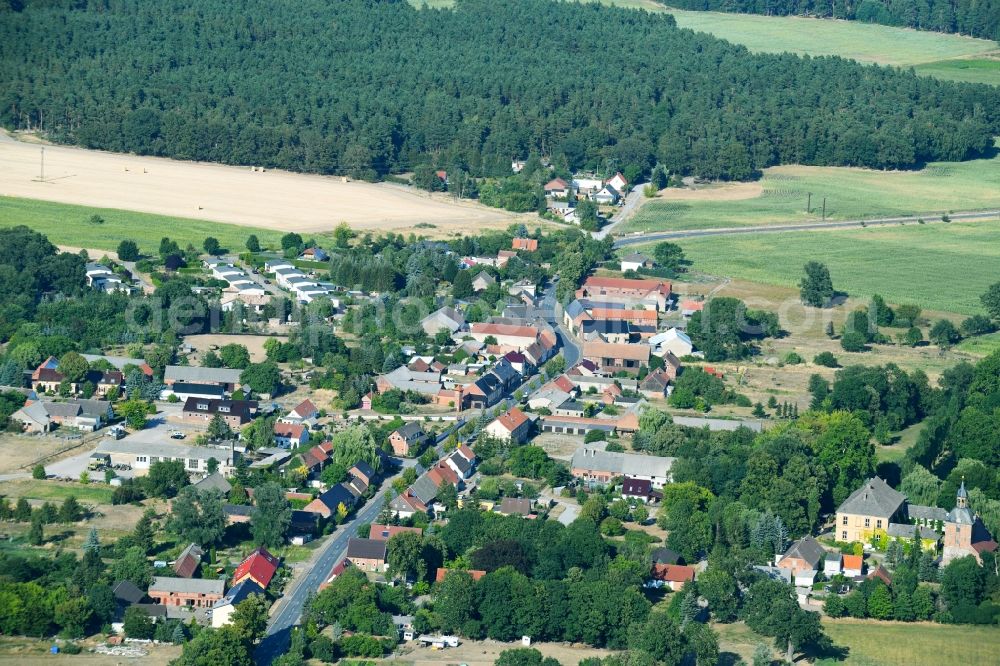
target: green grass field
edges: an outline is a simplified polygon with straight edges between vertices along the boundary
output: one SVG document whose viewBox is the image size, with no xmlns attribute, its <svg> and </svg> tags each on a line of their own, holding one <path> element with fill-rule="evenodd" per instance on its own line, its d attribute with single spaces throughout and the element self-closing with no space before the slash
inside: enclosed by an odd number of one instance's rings
<svg viewBox="0 0 1000 666">
<path fill-rule="evenodd" d="M 962 664 L 966 666 L 988 666 L 996 663 L 996 655 L 1000 645 L 1000 632 L 994 627 L 985 627 L 923 623 L 905 623 L 823 619 L 823 627 L 835 646 L 844 651 L 842 659 L 830 656 L 817 656 L 815 664 L 825 666 L 927 666 L 941 664 Z M 726 625 L 714 624 L 713 629 L 718 633 L 720 654 L 740 655 L 747 664 L 751 662 L 754 649 L 760 642 L 772 647 L 773 639 L 761 637 L 740 622 Z M 779 657 L 776 649 L 774 656 Z"/>
<path fill-rule="evenodd" d="M 22 485 L 17 495 L 33 499 L 60 502 L 70 496 L 74 496 L 80 502 L 95 504 L 110 504 L 114 489 L 102 483 L 80 484 L 31 479 L 33 480 L 20 482 Z"/>
<path fill-rule="evenodd" d="M 942 79 L 1000 85 L 1000 48 L 992 41 L 962 36 L 855 22 L 821 19 L 690 11 L 669 8 L 653 0 L 581 0 L 604 4 L 673 14 L 680 27 L 706 33 L 748 47 L 751 51 L 774 53 L 789 52 L 801 55 L 820 56 L 836 55 L 862 62 L 905 67 L 914 66 L 918 73 Z M 409 0 L 412 5 L 419 7 L 425 4 L 437 8 L 453 6 L 453 0 Z M 982 57 L 993 53 L 993 59 Z"/>
<path fill-rule="evenodd" d="M 978 83 L 989 83 L 995 85 L 1000 85 L 1000 57 L 995 52 L 991 58 L 961 58 L 918 65 L 914 68 L 919 74 L 926 75 L 941 79 Z"/>
<path fill-rule="evenodd" d="M 956 348 L 957 350 L 975 354 L 988 355 L 1000 349 L 1000 332 L 990 334 L 971 338 L 962 341 Z"/>
<path fill-rule="evenodd" d="M 831 167 L 780 166 L 766 169 L 760 183 L 763 190 L 757 197 L 726 200 L 727 185 L 720 186 L 714 201 L 710 190 L 705 192 L 705 201 L 667 201 L 660 199 L 647 201 L 624 226 L 620 232 L 696 229 L 820 221 L 822 201 L 826 197 L 827 220 L 856 219 L 926 213 L 935 211 L 990 209 L 1000 207 L 1000 156 L 992 158 L 953 163 L 933 163 L 918 171 L 898 171 L 886 172 L 855 168 Z M 810 191 L 812 195 L 812 213 L 805 212 Z"/>
<path fill-rule="evenodd" d="M 986 666 L 997 663 L 997 656 L 1000 649 L 1000 631 L 995 627 L 862 621 L 850 620 L 824 621 L 823 626 L 835 645 L 848 648 L 848 654 L 844 660 L 826 659 L 815 662 L 827 666 L 911 666 L 919 664 L 962 664 L 966 666 Z"/>
<path fill-rule="evenodd" d="M 855 297 L 868 297 L 877 292 L 893 303 L 916 303 L 925 309 L 969 315 L 982 312 L 979 296 L 998 279 L 997 267 L 1000 263 L 1000 222 L 968 222 L 962 223 L 899 226 L 833 231 L 792 232 L 777 234 L 717 236 L 677 241 L 685 251 L 694 271 L 766 284 L 795 287 L 801 278 L 804 264 L 810 260 L 821 260 L 829 267 L 835 288 Z"/>
<path fill-rule="evenodd" d="M 263 245 L 278 246 L 281 234 L 273 231 L 209 221 L 159 215 L 116 209 L 96 208 L 28 199 L 0 197 L 0 227 L 25 225 L 45 234 L 54 244 L 114 251 L 122 239 L 128 238 L 137 241 L 141 252 L 154 253 L 162 237 L 167 236 L 177 241 L 183 247 L 190 243 L 200 249 L 205 236 L 215 236 L 224 247 L 236 251 L 244 249 L 246 238 L 252 233 L 256 234 Z M 94 213 L 105 219 L 104 224 L 91 224 L 88 220 Z"/>
</svg>

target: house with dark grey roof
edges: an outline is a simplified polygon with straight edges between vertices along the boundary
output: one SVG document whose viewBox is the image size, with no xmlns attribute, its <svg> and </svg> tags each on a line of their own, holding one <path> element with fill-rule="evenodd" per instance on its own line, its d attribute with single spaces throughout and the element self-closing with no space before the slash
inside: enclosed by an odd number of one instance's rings
<svg viewBox="0 0 1000 666">
<path fill-rule="evenodd" d="M 868 480 L 848 497 L 837 509 L 835 533 L 838 541 L 868 543 L 876 530 L 886 530 L 893 518 L 902 516 L 905 505 L 905 496 L 892 488 L 884 481 L 877 476 Z"/>
<path fill-rule="evenodd" d="M 376 572 L 385 571 L 388 567 L 386 560 L 387 554 L 387 541 L 373 539 L 351 538 L 348 543 L 346 559 L 353 565 L 363 571 L 369 571 Z"/>
<path fill-rule="evenodd" d="M 813 537 L 808 536 L 793 543 L 781 557 L 776 564 L 778 568 L 790 571 L 793 578 L 802 572 L 820 570 L 826 556 L 826 551 Z"/>
<path fill-rule="evenodd" d="M 235 390 L 240 384 L 240 377 L 242 373 L 241 369 L 213 368 L 190 366 L 167 365 L 164 371 L 164 383 L 170 388 L 176 383 L 211 384 L 221 386 L 228 392 Z"/>
<path fill-rule="evenodd" d="M 258 405 L 257 401 L 208 399 L 200 398 L 188 398 L 183 405 L 182 416 L 185 421 L 208 424 L 214 416 L 218 415 L 228 424 L 230 428 L 236 430 L 251 422 L 258 412 Z"/>
<path fill-rule="evenodd" d="M 232 490 L 232 486 L 219 472 L 207 475 L 192 485 L 200 492 L 214 491 L 226 496 Z"/>
<path fill-rule="evenodd" d="M 423 474 L 410 486 L 410 490 L 417 499 L 425 505 L 429 505 L 437 495 L 439 491 L 439 487 L 429 475 Z"/>
<path fill-rule="evenodd" d="M 411 421 L 392 432 L 389 437 L 389 441 L 393 449 L 393 453 L 398 456 L 408 456 L 412 450 L 416 448 L 424 442 L 427 436 L 419 421 Z"/>
<path fill-rule="evenodd" d="M 303 508 L 302 510 L 308 512 L 315 513 L 325 518 L 329 518 L 339 510 L 341 504 L 348 512 L 356 505 L 357 498 L 347 485 L 341 483 L 333 486 Z"/>
</svg>

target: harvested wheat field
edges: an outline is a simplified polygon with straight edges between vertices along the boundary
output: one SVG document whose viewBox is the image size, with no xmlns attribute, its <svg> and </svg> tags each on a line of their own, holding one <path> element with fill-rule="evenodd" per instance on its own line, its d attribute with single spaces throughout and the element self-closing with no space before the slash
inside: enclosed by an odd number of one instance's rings
<svg viewBox="0 0 1000 666">
<path fill-rule="evenodd" d="M 208 220 L 285 232 L 322 233 L 344 221 L 356 230 L 418 232 L 429 236 L 508 226 L 517 216 L 470 202 L 456 202 L 444 195 L 433 195 L 397 185 L 345 181 L 340 178 L 212 164 L 102 152 L 66 146 L 44 146 L 44 182 L 40 181 L 41 145 L 18 141 L 0 130 L 0 195 Z"/>
</svg>

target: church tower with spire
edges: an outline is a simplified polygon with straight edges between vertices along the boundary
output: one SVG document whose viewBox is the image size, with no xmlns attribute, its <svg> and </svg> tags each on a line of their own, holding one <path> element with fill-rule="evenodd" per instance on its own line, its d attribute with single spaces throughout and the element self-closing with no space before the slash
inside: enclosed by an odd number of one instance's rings
<svg viewBox="0 0 1000 666">
<path fill-rule="evenodd" d="M 980 560 L 979 550 L 973 547 L 974 539 L 974 531 L 977 521 L 968 504 L 968 495 L 963 479 L 956 496 L 956 506 L 948 513 L 944 526 L 944 533 L 942 566 L 948 564 L 951 560 L 971 555 Z"/>
</svg>

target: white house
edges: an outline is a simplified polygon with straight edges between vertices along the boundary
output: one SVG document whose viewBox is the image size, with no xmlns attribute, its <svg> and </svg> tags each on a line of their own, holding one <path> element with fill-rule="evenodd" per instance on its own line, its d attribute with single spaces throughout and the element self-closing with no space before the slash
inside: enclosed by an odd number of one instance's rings
<svg viewBox="0 0 1000 666">
<path fill-rule="evenodd" d="M 693 344 L 689 336 L 684 332 L 676 328 L 671 328 L 666 331 L 658 334 L 650 338 L 649 342 L 653 354 L 661 357 L 665 356 L 668 352 L 679 358 L 691 354 L 694 348 Z"/>
<path fill-rule="evenodd" d="M 617 204 L 620 198 L 620 194 L 615 188 L 610 185 L 606 185 L 593 195 L 594 201 L 600 204 L 609 205 Z"/>
<path fill-rule="evenodd" d="M 649 268 L 653 267 L 654 263 L 650 258 L 640 253 L 632 253 L 621 258 L 620 269 L 623 273 L 629 270 L 636 271 L 642 268 Z"/>
<path fill-rule="evenodd" d="M 617 172 L 612 178 L 608 180 L 606 184 L 614 188 L 616 192 L 623 193 L 627 192 L 628 182 L 620 172 Z"/>
<path fill-rule="evenodd" d="M 236 609 L 236 605 L 248 598 L 252 594 L 264 595 L 264 590 L 250 578 L 246 578 L 230 589 L 225 596 L 213 605 L 211 611 L 211 625 L 215 628 L 220 628 L 230 623 L 232 615 Z"/>
<path fill-rule="evenodd" d="M 276 444 L 283 448 L 294 448 L 309 442 L 309 430 L 304 424 L 286 423 L 279 421 L 274 424 L 274 439 Z"/>
<path fill-rule="evenodd" d="M 599 179 L 580 177 L 574 177 L 572 180 L 572 187 L 577 191 L 579 195 L 590 197 L 591 196 L 602 188 L 604 183 Z"/>
<path fill-rule="evenodd" d="M 531 419 L 515 406 L 508 412 L 498 417 L 485 428 L 486 432 L 493 437 L 509 443 L 520 444 L 526 440 L 531 427 Z"/>
<path fill-rule="evenodd" d="M 838 553 L 828 553 L 824 561 L 824 567 L 823 572 L 826 577 L 831 577 L 841 573 L 842 559 L 841 553 L 837 552 Z"/>
</svg>

